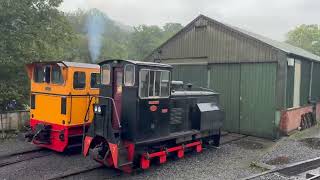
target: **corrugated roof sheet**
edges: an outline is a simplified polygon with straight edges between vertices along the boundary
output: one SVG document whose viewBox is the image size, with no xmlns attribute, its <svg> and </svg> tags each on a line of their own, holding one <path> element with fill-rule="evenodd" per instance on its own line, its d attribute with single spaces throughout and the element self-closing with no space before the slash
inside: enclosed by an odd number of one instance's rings
<svg viewBox="0 0 320 180">
<path fill-rule="evenodd" d="M 177 37 L 198 20 L 198 19 L 203 18 L 214 23 L 217 23 L 226 27 L 230 29 L 238 32 L 245 35 L 264 43 L 269 45 L 284 52 L 288 54 L 291 54 L 303 57 L 311 60 L 320 61 L 320 57 L 310 52 L 303 49 L 286 43 L 273 40 L 267 37 L 250 32 L 246 30 L 223 23 L 220 22 L 203 15 L 200 15 L 192 21 L 182 29 L 170 38 L 157 48 L 144 59 L 147 59 L 160 48 L 164 46 L 166 44 L 171 40 Z"/>
<path fill-rule="evenodd" d="M 297 55 L 310 59 L 320 61 L 320 57 L 312 53 L 301 48 L 297 47 L 294 46 L 284 42 L 280 42 L 254 33 L 241 29 L 237 27 L 229 26 L 232 28 L 256 39 L 272 46 L 285 52 L 289 54 L 293 54 Z"/>
<path fill-rule="evenodd" d="M 246 30 L 233 26 L 223 23 L 219 22 L 208 17 L 203 15 L 200 15 L 200 16 L 195 19 L 197 19 L 202 17 L 210 21 L 212 21 L 217 22 L 226 26 L 239 32 L 258 40 L 276 48 L 285 52 L 289 54 L 292 54 L 304 57 L 305 58 L 313 60 L 320 61 L 320 57 L 312 53 L 301 48 L 297 47 L 294 46 L 284 42 L 280 42 L 258 34 L 250 32 Z"/>
</svg>

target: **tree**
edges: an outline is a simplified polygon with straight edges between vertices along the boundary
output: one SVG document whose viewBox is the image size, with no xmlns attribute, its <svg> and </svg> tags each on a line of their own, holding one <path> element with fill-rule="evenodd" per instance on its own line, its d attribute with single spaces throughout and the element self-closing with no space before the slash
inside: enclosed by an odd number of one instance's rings
<svg viewBox="0 0 320 180">
<path fill-rule="evenodd" d="M 320 26 L 318 25 L 304 25 L 304 24 L 297 27 L 293 30 L 289 32 L 288 33 L 286 42 L 295 46 L 302 48 L 315 54 L 320 56 Z"/>
<path fill-rule="evenodd" d="M 154 26 L 141 25 L 137 27 L 134 27 L 134 31 L 130 36 L 128 50 L 129 48 L 129 58 L 134 59 L 141 60 L 154 50 L 156 48 L 176 33 L 183 27 L 181 24 L 177 23 L 166 23 L 162 28 L 152 25 Z"/>
<path fill-rule="evenodd" d="M 142 60 L 144 56 L 145 56 L 149 53 L 160 44 L 163 40 L 163 36 L 164 36 L 161 29 L 157 26 L 151 26 L 141 25 L 139 26 L 134 28 L 134 32 L 131 34 L 129 42 L 129 55 L 130 59 Z"/>
<path fill-rule="evenodd" d="M 168 39 L 169 38 L 182 29 L 184 27 L 179 23 L 166 23 L 163 27 L 163 28 L 165 35 L 165 39 Z"/>
<path fill-rule="evenodd" d="M 0 67 L 1 71 L 0 80 L 0 111 L 3 111 L 8 104 L 14 100 L 18 102 L 16 109 L 17 108 L 22 108 L 23 104 L 27 104 L 29 93 L 29 85 L 27 76 L 24 68 L 25 64 L 34 61 L 55 60 L 63 58 L 66 53 L 66 48 L 73 39 L 73 32 L 63 13 L 57 9 L 63 0 L 25 0 L 21 1 L 11 0 L 1 0 L 0 9 L 0 20 L 1 24 L 0 29 Z"/>
</svg>

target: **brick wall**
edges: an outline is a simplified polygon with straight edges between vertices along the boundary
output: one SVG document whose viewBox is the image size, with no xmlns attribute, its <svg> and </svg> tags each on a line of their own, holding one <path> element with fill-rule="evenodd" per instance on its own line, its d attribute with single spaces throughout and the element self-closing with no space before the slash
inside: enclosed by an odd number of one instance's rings
<svg viewBox="0 0 320 180">
<path fill-rule="evenodd" d="M 320 101 L 318 104 L 317 102 L 316 111 L 316 120 L 319 121 L 320 121 Z"/>
<path fill-rule="evenodd" d="M 310 105 L 311 106 L 307 106 L 296 108 L 292 108 L 285 110 L 281 112 L 280 129 L 280 130 L 283 134 L 287 134 L 292 131 L 298 129 L 299 126 L 300 128 L 301 120 L 301 115 L 306 114 L 304 113 L 312 112 L 312 106 Z M 317 112 L 319 111 L 320 114 L 320 102 L 317 106 Z M 317 114 L 318 117 L 319 116 L 318 113 Z"/>
</svg>

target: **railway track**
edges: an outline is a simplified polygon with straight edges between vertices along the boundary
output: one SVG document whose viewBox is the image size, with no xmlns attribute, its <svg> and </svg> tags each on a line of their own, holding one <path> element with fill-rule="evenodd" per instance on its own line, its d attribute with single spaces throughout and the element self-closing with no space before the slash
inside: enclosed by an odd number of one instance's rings
<svg viewBox="0 0 320 180">
<path fill-rule="evenodd" d="M 57 180 L 75 176 L 91 172 L 92 171 L 104 168 L 107 172 L 108 168 L 102 165 L 98 164 L 96 165 L 90 166 L 74 169 L 70 169 L 61 173 L 53 175 L 53 176 L 44 179 L 51 180 Z M 232 135 L 229 138 L 221 142 L 221 146 L 226 144 L 231 143 L 235 141 L 238 141 L 247 137 L 249 136 L 239 135 Z M 113 169 L 108 169 L 111 171 L 108 177 L 105 178 L 107 179 L 111 179 L 115 177 L 119 176 L 123 173 L 119 172 L 117 172 Z M 204 150 L 208 149 L 209 148 L 204 148 Z M 135 172 L 139 172 L 138 170 Z M 210 147 L 212 146 L 207 146 Z"/>
<path fill-rule="evenodd" d="M 243 179 L 246 180 L 250 180 L 269 179 L 275 179 L 273 178 L 282 179 L 287 179 L 308 180 L 320 180 L 320 157 L 315 158 L 291 164 L 277 168 L 255 175 L 245 178 Z"/>
<path fill-rule="evenodd" d="M 17 152 L 1 156 L 0 157 L 0 168 L 6 166 L 18 163 L 25 161 L 51 155 L 54 152 L 43 149 L 34 149 L 32 150 L 20 152 Z"/>
</svg>

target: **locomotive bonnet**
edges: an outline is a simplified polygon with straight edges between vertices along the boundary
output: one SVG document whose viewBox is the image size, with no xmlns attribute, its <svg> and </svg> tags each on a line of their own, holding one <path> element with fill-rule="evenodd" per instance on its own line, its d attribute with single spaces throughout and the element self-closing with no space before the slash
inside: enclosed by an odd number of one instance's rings
<svg viewBox="0 0 320 180">
<path fill-rule="evenodd" d="M 139 167 L 143 169 L 149 168 L 151 159 L 163 164 L 169 155 L 173 155 L 182 158 L 185 151 L 190 150 L 202 151 L 202 146 L 206 144 L 212 144 L 218 147 L 220 139 L 220 131 L 224 117 L 224 113 L 219 106 L 219 94 L 211 90 L 201 88 L 195 89 L 190 84 L 186 90 L 179 81 L 172 81 L 172 66 L 166 64 L 125 60 L 107 60 L 100 63 L 101 77 L 100 94 L 97 98 L 99 103 L 94 104 L 94 117 L 91 125 L 84 139 L 83 153 L 86 157 L 89 153 L 97 161 L 107 166 L 116 168 L 127 172 L 131 171 L 133 167 Z"/>
</svg>

